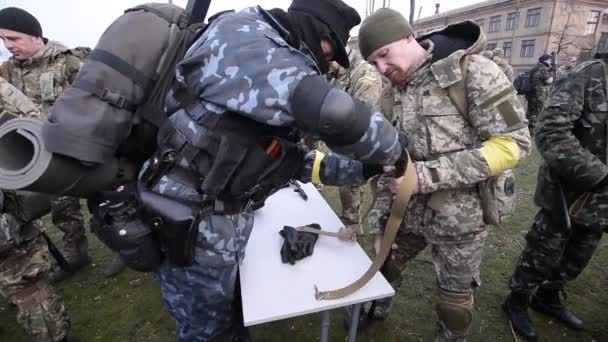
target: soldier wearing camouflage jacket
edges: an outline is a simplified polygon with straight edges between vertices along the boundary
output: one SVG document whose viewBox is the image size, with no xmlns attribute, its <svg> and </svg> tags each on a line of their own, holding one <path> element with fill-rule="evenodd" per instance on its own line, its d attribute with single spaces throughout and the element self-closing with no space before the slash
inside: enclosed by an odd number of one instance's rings
<svg viewBox="0 0 608 342">
<path fill-rule="evenodd" d="M 349 50 L 350 68 L 343 68 L 333 61 L 332 66 L 335 70 L 335 82 L 336 86 L 345 91 L 350 95 L 354 97 L 374 104 L 378 102 L 381 94 L 382 82 L 380 76 L 372 66 L 365 62 L 358 52 L 354 50 Z M 341 219 L 345 226 L 356 226 L 357 230 L 360 234 L 364 233 L 361 221 L 361 214 L 362 194 L 363 190 L 361 186 L 341 186 L 339 191 L 342 209 Z"/>
<path fill-rule="evenodd" d="M 175 92 L 167 97 L 167 104 L 179 104 L 187 95 L 195 97 L 173 112 L 159 134 L 159 153 L 176 150 L 175 165 L 149 186 L 149 190 L 171 201 L 197 204 L 205 214 L 196 220 L 197 236 L 193 243 L 194 259 L 189 266 L 177 266 L 167 258 L 156 272 L 165 304 L 177 323 L 177 341 L 223 341 L 238 337 L 246 342 L 248 333 L 242 329 L 236 299 L 241 295 L 236 292 L 237 275 L 253 225 L 253 212 L 273 190 L 264 184 L 272 179 L 283 184 L 293 178 L 331 185 L 363 184 L 368 177 L 383 171 L 379 165 L 393 165 L 402 156 L 403 148 L 396 130 L 375 108 L 330 85 L 320 74 L 327 73 L 331 60 L 349 67 L 345 46 L 351 28 L 361 21 L 356 11 L 339 0 L 295 0 L 287 12 L 279 9 L 267 11 L 257 6 L 223 14 L 214 19 L 177 64 Z M 340 155 L 362 160 L 365 164 L 333 154 L 324 155 L 317 151 L 302 151 L 294 148 L 300 136 L 297 131 L 304 131 L 321 140 Z M 142 169 L 140 181 L 148 183 L 146 175 L 154 174 L 154 158 Z M 255 153 L 265 154 L 257 158 L 248 158 Z M 265 170 L 276 163 L 276 168 Z"/>
<path fill-rule="evenodd" d="M 608 60 L 605 56 L 577 65 L 570 73 L 568 78 L 559 78 L 548 100 L 546 108 L 538 121 L 535 140 L 539 151 L 543 158 L 538 174 L 535 203 L 540 209 L 531 228 L 526 237 L 527 242 L 510 281 L 511 292 L 503 307 L 517 334 L 534 340 L 536 336 L 527 313 L 528 304 L 535 310 L 548 315 L 575 330 L 583 329 L 583 321 L 561 304 L 559 295 L 568 281 L 575 279 L 584 269 L 596 250 L 603 233 L 608 231 L 608 168 L 607 164 L 608 152 Z M 568 216 L 572 224 L 568 228 Z"/>
<path fill-rule="evenodd" d="M 529 128 L 531 135 L 535 135 L 535 129 L 537 120 L 545 105 L 554 80 L 554 74 L 550 64 L 551 56 L 547 54 L 543 54 L 539 59 L 538 63 L 530 73 L 531 93 L 526 94 L 527 108 L 527 116 L 529 123 Z"/>
<path fill-rule="evenodd" d="M 473 313 L 473 289 L 480 285 L 480 268 L 482 248 L 487 235 L 478 185 L 492 177 L 514 167 L 530 150 L 530 141 L 523 110 L 508 79 L 495 63 L 479 54 L 486 40 L 483 33 L 472 21 L 456 24 L 414 39 L 413 31 L 401 14 L 391 9 L 381 9 L 365 19 L 359 31 L 359 44 L 362 55 L 382 74 L 390 79 L 396 92 L 395 113 L 398 126 L 409 133 L 409 150 L 417 176 L 417 189 L 409 204 L 396 239 L 397 248 L 393 252 L 393 263 L 403 272 L 407 263 L 430 244 L 439 289 L 437 341 L 463 341 L 470 332 Z M 447 88 L 464 78 L 468 109 L 465 114 L 460 112 L 449 95 Z M 384 318 L 389 307 L 387 301 L 378 301 L 372 308 L 371 317 Z M 468 58 L 467 70 L 460 69 L 462 58 Z M 395 287 L 400 286 L 398 277 L 390 280 Z M 378 247 L 382 232 L 376 232 Z M 387 205 L 383 212 L 388 212 L 389 200 L 383 200 Z"/>
<path fill-rule="evenodd" d="M 1 191 L 0 196 L 0 294 L 8 300 L 16 305 L 18 310 L 17 320 L 32 340 L 36 342 L 54 342 L 66 339 L 70 324 L 61 295 L 57 293 L 49 283 L 50 264 L 48 247 L 45 241 L 39 233 L 42 228 L 39 219 L 29 223 L 24 214 L 24 209 L 21 195 L 13 191 Z M 40 115 L 37 106 L 17 89 L 0 77 L 0 111 L 6 111 L 20 116 L 35 117 Z"/>
<path fill-rule="evenodd" d="M 4 62 L 0 68 L 3 77 L 34 102 L 38 106 L 41 120 L 46 120 L 55 101 L 72 82 L 82 65 L 82 61 L 71 53 L 69 49 L 61 43 L 42 38 L 42 30 L 38 22 L 32 15 L 25 11 L 14 7 L 9 7 L 0 11 L 0 34 L 6 47 L 13 55 L 8 61 Z M 85 231 L 81 205 L 77 198 L 59 197 L 53 202 L 52 211 L 52 221 L 63 233 L 63 251 L 67 260 L 77 269 L 89 263 L 88 244 Z M 66 276 L 62 270 L 58 270 L 54 276 L 58 280 Z"/>
</svg>

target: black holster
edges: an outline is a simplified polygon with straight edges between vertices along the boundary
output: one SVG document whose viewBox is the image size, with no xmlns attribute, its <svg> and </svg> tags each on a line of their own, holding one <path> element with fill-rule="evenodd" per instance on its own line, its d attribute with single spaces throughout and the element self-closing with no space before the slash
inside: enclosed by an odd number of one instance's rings
<svg viewBox="0 0 608 342">
<path fill-rule="evenodd" d="M 198 233 L 199 211 L 197 204 L 186 204 L 170 198 L 165 197 L 150 191 L 139 189 L 139 198 L 143 211 L 143 216 L 148 224 L 154 229 L 169 260 L 173 265 L 181 267 L 187 267 L 193 264 L 195 253 L 195 247 Z"/>
<path fill-rule="evenodd" d="M 93 215 L 91 226 L 92 231 L 99 239 L 103 243 L 110 249 L 119 254 L 125 264 L 136 271 L 145 272 L 155 272 L 162 262 L 162 255 L 159 241 L 154 233 L 147 224 L 140 219 L 138 201 L 133 195 L 125 195 L 124 199 L 116 201 L 108 200 L 102 202 L 92 211 Z"/>
</svg>

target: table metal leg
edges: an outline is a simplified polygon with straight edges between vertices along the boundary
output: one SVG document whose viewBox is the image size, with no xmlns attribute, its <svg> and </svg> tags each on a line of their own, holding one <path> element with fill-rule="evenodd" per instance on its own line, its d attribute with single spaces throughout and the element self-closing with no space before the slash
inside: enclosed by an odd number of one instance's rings
<svg viewBox="0 0 608 342">
<path fill-rule="evenodd" d="M 351 319 L 349 327 L 348 342 L 356 342 L 357 334 L 357 330 L 359 321 L 359 317 L 361 309 L 361 303 L 357 303 L 359 304 L 354 304 L 351 308 Z"/>
<path fill-rule="evenodd" d="M 320 342 L 328 342 L 329 331 L 330 323 L 330 311 L 329 310 L 321 312 L 321 329 Z"/>
</svg>

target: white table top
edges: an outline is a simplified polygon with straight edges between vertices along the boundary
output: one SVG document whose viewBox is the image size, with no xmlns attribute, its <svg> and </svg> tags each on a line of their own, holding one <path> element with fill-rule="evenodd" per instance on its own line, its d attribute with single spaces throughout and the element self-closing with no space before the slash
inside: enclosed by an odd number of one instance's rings
<svg viewBox="0 0 608 342">
<path fill-rule="evenodd" d="M 394 295 L 394 290 L 379 272 L 362 288 L 353 294 L 339 300 L 315 300 L 314 284 L 321 291 L 337 289 L 345 286 L 357 279 L 368 269 L 371 261 L 359 244 L 354 242 L 346 242 L 332 237 L 320 236 L 315 246 L 313 255 L 297 262 L 293 265 L 281 263 L 280 251 L 284 239 L 277 233 L 286 225 L 297 226 L 313 223 L 319 223 L 323 230 L 336 231 L 343 225 L 329 205 L 311 183 L 301 185 L 310 199 L 304 201 L 292 186 L 281 190 L 268 198 L 264 207 L 256 212 L 254 225 L 246 251 L 245 258 L 240 268 L 240 279 L 243 307 L 244 325 L 248 326 L 337 308 Z"/>
</svg>

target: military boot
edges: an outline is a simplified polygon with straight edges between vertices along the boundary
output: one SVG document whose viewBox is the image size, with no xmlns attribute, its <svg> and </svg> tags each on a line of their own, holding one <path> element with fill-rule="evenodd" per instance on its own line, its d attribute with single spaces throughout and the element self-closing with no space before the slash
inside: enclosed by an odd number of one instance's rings
<svg viewBox="0 0 608 342">
<path fill-rule="evenodd" d="M 502 307 L 514 331 L 519 335 L 531 341 L 536 341 L 537 337 L 530 320 L 527 309 L 528 308 L 529 294 L 524 292 L 512 291 L 503 304 Z"/>
<path fill-rule="evenodd" d="M 560 288 L 550 287 L 546 287 L 540 286 L 530 302 L 530 307 L 536 311 L 553 318 L 570 328 L 576 330 L 584 330 L 584 322 L 571 311 L 566 308 L 561 302 L 560 297 Z"/>
<path fill-rule="evenodd" d="M 55 283 L 63 281 L 75 273 L 82 268 L 90 264 L 92 260 L 88 255 L 88 242 L 85 235 L 85 237 L 78 238 L 64 239 L 64 256 L 69 264 L 69 271 L 56 266 L 49 277 L 51 283 Z"/>
<path fill-rule="evenodd" d="M 388 297 L 373 301 L 367 317 L 371 320 L 385 320 L 388 316 L 391 310 L 392 306 L 392 297 Z"/>
<path fill-rule="evenodd" d="M 123 261 L 118 253 L 114 253 L 113 259 L 112 260 L 106 267 L 104 271 L 104 276 L 108 277 L 112 277 L 123 271 L 126 267 L 126 265 Z"/>
</svg>

